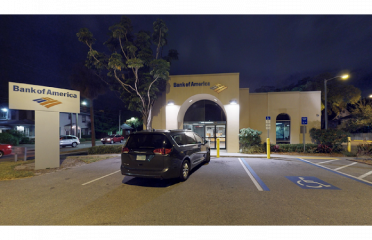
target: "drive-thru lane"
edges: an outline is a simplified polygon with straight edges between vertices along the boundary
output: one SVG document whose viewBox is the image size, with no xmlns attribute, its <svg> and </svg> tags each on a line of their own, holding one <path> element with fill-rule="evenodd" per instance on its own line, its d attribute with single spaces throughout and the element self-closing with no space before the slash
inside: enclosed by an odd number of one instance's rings
<svg viewBox="0 0 372 240">
<path fill-rule="evenodd" d="M 139 179 L 122 175 L 118 170 L 120 166 L 120 155 L 114 158 L 62 171 L 24 179 L 0 182 L 0 210 L 5 217 L 0 218 L 1 225 L 154 225 L 359 225 L 372 224 L 372 211 L 370 207 L 370 200 L 372 196 L 371 186 L 295 158 L 233 158 L 212 158 L 210 163 L 202 165 L 193 171 L 186 182 L 168 181 L 153 179 Z M 260 191 L 252 178 L 253 177 L 264 191 Z M 306 159 L 310 161 L 328 161 L 323 159 Z"/>
</svg>

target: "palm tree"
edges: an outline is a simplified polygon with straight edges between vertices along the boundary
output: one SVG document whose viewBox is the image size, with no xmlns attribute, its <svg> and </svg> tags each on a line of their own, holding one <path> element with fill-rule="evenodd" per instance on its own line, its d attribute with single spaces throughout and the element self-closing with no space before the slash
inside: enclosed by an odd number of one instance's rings
<svg viewBox="0 0 372 240">
<path fill-rule="evenodd" d="M 100 95 L 104 94 L 107 90 L 107 86 L 97 73 L 83 65 L 84 64 L 77 64 L 74 69 L 73 73 L 70 78 L 70 83 L 72 88 L 80 92 L 81 96 L 85 97 L 89 101 L 91 121 L 91 134 L 92 146 L 95 146 L 95 138 L 94 115 L 94 111 L 93 100 L 97 98 Z"/>
</svg>

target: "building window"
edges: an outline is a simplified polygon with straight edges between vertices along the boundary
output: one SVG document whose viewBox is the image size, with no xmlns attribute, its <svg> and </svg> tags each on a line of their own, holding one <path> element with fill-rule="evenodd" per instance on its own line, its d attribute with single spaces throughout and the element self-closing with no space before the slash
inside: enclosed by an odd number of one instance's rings
<svg viewBox="0 0 372 240">
<path fill-rule="evenodd" d="M 7 120 L 8 112 L 0 111 L 0 119 L 4 119 Z"/>
<path fill-rule="evenodd" d="M 86 121 L 86 115 L 82 115 L 82 122 L 85 123 Z"/>
<path fill-rule="evenodd" d="M 290 118 L 288 114 L 282 113 L 278 115 L 276 119 L 276 143 L 290 143 Z"/>
</svg>

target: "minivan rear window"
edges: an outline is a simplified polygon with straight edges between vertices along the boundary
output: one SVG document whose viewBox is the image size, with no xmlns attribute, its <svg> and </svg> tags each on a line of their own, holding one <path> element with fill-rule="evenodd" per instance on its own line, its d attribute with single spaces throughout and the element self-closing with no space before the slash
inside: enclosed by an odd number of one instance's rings
<svg viewBox="0 0 372 240">
<path fill-rule="evenodd" d="M 171 148 L 172 146 L 168 139 L 164 135 L 160 134 L 136 134 L 130 136 L 126 145 L 127 148 L 131 149 L 152 148 Z"/>
</svg>

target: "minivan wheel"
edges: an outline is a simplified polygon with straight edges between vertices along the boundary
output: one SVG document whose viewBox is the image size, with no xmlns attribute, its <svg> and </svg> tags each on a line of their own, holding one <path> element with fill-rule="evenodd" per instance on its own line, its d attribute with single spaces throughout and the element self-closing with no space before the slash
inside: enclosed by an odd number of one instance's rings
<svg viewBox="0 0 372 240">
<path fill-rule="evenodd" d="M 186 159 L 182 164 L 181 170 L 180 173 L 180 180 L 183 181 L 187 180 L 189 176 L 190 166 L 189 162 Z"/>
<path fill-rule="evenodd" d="M 76 141 L 75 143 L 74 141 L 72 144 L 72 148 L 73 146 L 75 148 L 77 145 Z"/>
<path fill-rule="evenodd" d="M 0 153 L 0 159 L 3 155 L 3 152 L 1 150 Z"/>
<path fill-rule="evenodd" d="M 114 143 L 112 139 L 110 143 L 113 144 Z"/>
</svg>

